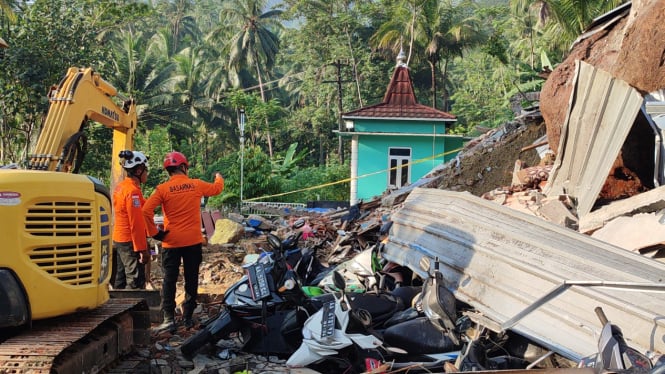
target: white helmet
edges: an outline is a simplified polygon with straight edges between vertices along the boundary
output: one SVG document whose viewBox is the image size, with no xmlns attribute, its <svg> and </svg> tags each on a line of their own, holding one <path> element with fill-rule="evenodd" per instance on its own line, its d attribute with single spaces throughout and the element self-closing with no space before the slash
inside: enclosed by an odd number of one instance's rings
<svg viewBox="0 0 665 374">
<path fill-rule="evenodd" d="M 137 166 L 142 164 L 148 167 L 148 157 L 143 153 L 139 151 L 133 151 L 125 150 L 121 151 L 119 156 L 125 160 L 121 160 L 121 165 L 126 169 L 131 169 Z"/>
</svg>

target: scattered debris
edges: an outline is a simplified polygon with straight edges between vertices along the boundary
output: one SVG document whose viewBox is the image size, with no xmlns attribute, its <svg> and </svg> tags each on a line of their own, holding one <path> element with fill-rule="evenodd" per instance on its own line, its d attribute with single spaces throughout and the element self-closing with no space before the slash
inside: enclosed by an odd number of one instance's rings
<svg viewBox="0 0 665 374">
<path fill-rule="evenodd" d="M 629 343 L 658 356 L 664 352 L 665 328 L 659 314 L 665 301 L 661 295 L 646 297 L 641 291 L 664 286 L 662 262 L 665 254 L 663 186 L 665 182 L 663 75 L 658 57 L 643 61 L 655 48 L 635 48 L 637 36 L 646 32 L 657 41 L 665 38 L 658 16 L 665 5 L 659 1 L 638 2 L 642 13 L 630 12 L 625 5 L 598 20 L 575 45 L 568 61 L 551 71 L 540 97 L 546 124 L 537 107 L 522 113 L 514 121 L 471 140 L 457 156 L 413 184 L 360 204 L 327 213 L 265 205 L 261 207 L 278 218 L 207 212 L 203 219 L 210 243 L 206 246 L 201 270 L 199 303 L 195 316 L 203 324 L 219 312 L 225 290 L 243 276 L 242 260 L 248 254 L 259 254 L 267 247 L 265 233 L 272 232 L 281 238 L 291 233 L 294 220 L 304 219 L 302 246 L 315 250 L 320 263 L 333 267 L 355 256 L 380 241 L 380 229 L 386 222 L 394 221 L 386 248 L 387 258 L 425 277 L 417 262 L 424 257 L 438 260 L 456 297 L 476 310 L 465 314 L 475 322 L 496 332 L 511 330 L 573 361 L 596 351 L 600 327 L 593 311 L 600 304 L 611 319 L 619 322 Z M 179 327 L 178 333 L 153 336 L 155 344 L 139 356 L 151 359 L 151 372 L 297 372 L 286 368 L 283 360 L 223 351 L 219 356 L 199 355 L 192 361 L 184 360 L 176 348 L 197 330 Z M 223 218 L 234 223 L 229 239 L 213 240 L 211 235 L 225 225 Z M 152 264 L 153 282 L 159 289 L 161 277 L 159 266 Z M 645 105 L 643 92 L 651 92 L 650 101 Z M 446 373 L 459 369 L 449 364 Z"/>
</svg>

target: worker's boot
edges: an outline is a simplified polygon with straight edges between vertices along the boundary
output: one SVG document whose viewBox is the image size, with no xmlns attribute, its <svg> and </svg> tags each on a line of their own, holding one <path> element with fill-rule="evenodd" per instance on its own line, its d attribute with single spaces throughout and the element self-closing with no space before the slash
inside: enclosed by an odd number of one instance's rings
<svg viewBox="0 0 665 374">
<path fill-rule="evenodd" d="M 177 330 L 177 328 L 175 323 L 175 319 L 173 314 L 164 313 L 164 319 L 161 325 L 157 326 L 158 327 L 153 328 L 153 332 L 158 333 L 160 333 L 165 331 L 169 331 L 171 334 L 175 334 Z"/>
<path fill-rule="evenodd" d="M 184 308 L 183 319 L 183 324 L 186 329 L 190 329 L 190 328 L 194 327 L 195 323 L 196 323 L 193 317 L 193 312 L 194 311 L 189 308 Z"/>
<path fill-rule="evenodd" d="M 183 324 L 186 329 L 190 329 L 190 328 L 194 327 L 194 326 L 196 322 L 195 322 L 193 317 L 189 317 L 191 318 L 185 318 Z"/>
</svg>

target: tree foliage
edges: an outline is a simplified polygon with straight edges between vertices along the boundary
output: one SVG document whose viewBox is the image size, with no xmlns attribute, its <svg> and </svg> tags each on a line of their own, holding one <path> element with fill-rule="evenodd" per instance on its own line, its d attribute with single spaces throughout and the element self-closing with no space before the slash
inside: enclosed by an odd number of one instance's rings
<svg viewBox="0 0 665 374">
<path fill-rule="evenodd" d="M 158 166 L 165 152 L 178 149 L 190 158 L 193 176 L 210 179 L 215 171 L 221 171 L 227 180 L 225 193 L 211 202 L 218 203 L 240 201 L 240 173 L 243 169 L 243 200 L 269 195 L 284 202 L 308 199 L 348 199 L 348 166 L 343 157 L 350 145 L 336 136 L 342 113 L 381 102 L 401 48 L 406 51 L 416 96 L 421 103 L 451 111 L 458 119 L 457 134 L 473 134 L 477 126 L 493 127 L 511 119 L 510 100 L 516 93 L 540 89 L 541 56 L 549 57 L 554 65 L 565 57 L 566 48 L 593 18 L 622 2 L 599 0 L 359 0 L 283 0 L 274 7 L 264 0 L 156 0 L 149 2 L 130 0 L 40 0 L 32 1 L 0 1 L 3 37 L 11 46 L 3 51 L 0 75 L 0 163 L 26 160 L 48 106 L 46 94 L 70 66 L 93 67 L 123 95 L 137 100 L 139 119 L 135 145 L 154 159 L 147 190 L 166 177 Z M 90 153 L 84 161 L 85 172 L 103 179 L 109 178 L 110 130 L 94 123 L 86 129 Z M 244 142 L 240 142 L 239 111 L 244 109 L 246 122 Z"/>
</svg>

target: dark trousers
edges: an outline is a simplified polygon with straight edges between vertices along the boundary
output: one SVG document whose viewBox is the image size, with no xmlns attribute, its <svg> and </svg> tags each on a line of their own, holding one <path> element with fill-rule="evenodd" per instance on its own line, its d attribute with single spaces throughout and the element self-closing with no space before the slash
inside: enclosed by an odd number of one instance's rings
<svg viewBox="0 0 665 374">
<path fill-rule="evenodd" d="M 143 264 L 139 263 L 139 253 L 133 251 L 133 246 L 132 242 L 114 242 L 113 245 L 114 252 L 112 266 L 112 280 L 114 289 L 141 289 L 145 288 L 146 279 L 145 274 L 145 268 Z"/>
<path fill-rule="evenodd" d="M 202 244 L 198 244 L 187 247 L 171 248 L 163 248 L 161 253 L 162 259 L 163 281 L 161 293 L 162 304 L 161 308 L 165 319 L 173 319 L 175 315 L 175 302 L 176 288 L 181 261 L 183 266 L 184 278 L 185 299 L 183 305 L 183 315 L 185 319 L 191 318 L 194 310 L 197 305 L 197 295 L 198 287 L 199 267 L 202 261 Z"/>
</svg>

